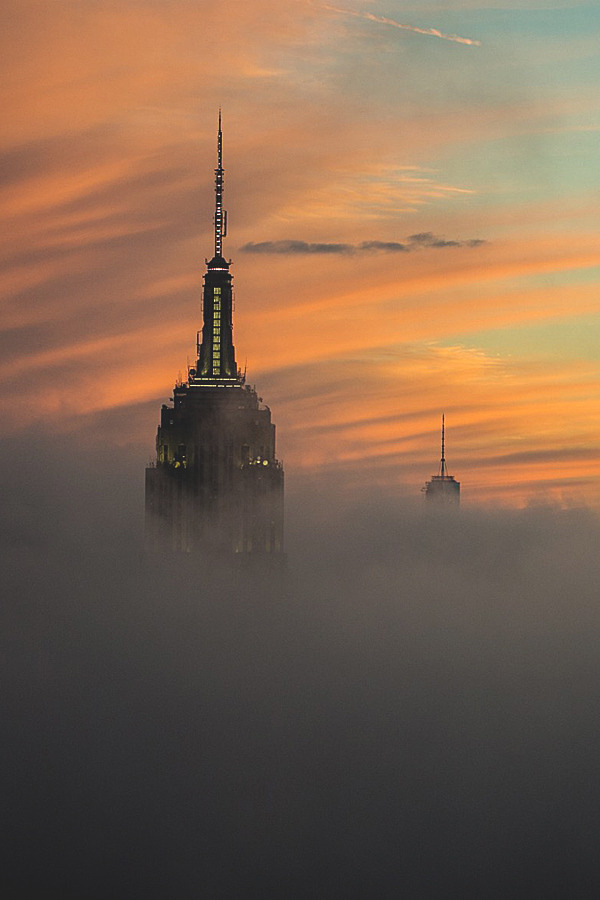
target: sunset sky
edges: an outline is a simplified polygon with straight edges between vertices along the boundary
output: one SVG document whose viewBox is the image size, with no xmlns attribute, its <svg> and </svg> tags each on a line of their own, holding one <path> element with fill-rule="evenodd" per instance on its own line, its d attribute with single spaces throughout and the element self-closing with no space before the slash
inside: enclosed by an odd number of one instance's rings
<svg viewBox="0 0 600 900">
<path fill-rule="evenodd" d="M 223 109 L 225 200 L 230 225 L 224 254 L 232 259 L 235 291 L 234 336 L 238 362 L 274 412 L 281 458 L 292 485 L 332 472 L 348 487 L 371 484 L 418 497 L 423 482 L 438 470 L 440 415 L 446 414 L 449 470 L 461 481 L 463 504 L 600 504 L 600 165 L 600 6 L 575 0 L 332 0 L 221 0 L 5 0 L 2 31 L 2 312 L 1 407 L 5 434 L 51 434 L 137 456 L 141 471 L 152 455 L 159 409 L 194 352 L 205 258 L 212 255 L 213 184 L 218 107 Z"/>
</svg>

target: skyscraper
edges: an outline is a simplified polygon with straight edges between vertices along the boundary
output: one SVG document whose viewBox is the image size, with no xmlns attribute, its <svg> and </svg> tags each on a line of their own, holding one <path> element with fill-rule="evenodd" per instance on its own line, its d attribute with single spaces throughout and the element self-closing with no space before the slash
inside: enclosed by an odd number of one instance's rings
<svg viewBox="0 0 600 900">
<path fill-rule="evenodd" d="M 275 431 L 269 408 L 263 405 L 254 388 L 247 384 L 237 365 L 233 341 L 231 264 L 223 256 L 223 242 L 227 229 L 227 215 L 223 208 L 223 182 L 221 113 L 219 113 L 217 160 L 215 175 L 214 257 L 207 263 L 203 289 L 203 326 L 197 337 L 197 361 L 188 371 L 186 380 L 175 385 L 171 405 L 163 405 L 156 440 L 156 462 L 146 470 L 146 533 L 149 546 L 193 553 L 235 555 L 241 559 L 260 556 L 281 558 L 283 551 L 283 470 L 275 452 Z"/>
<path fill-rule="evenodd" d="M 447 466 L 445 456 L 445 416 L 442 414 L 441 451 L 441 458 L 439 471 L 438 475 L 432 476 L 431 480 L 426 483 L 424 488 L 426 500 L 435 502 L 437 504 L 459 504 L 460 500 L 460 483 L 456 481 L 454 477 L 448 474 Z"/>
</svg>

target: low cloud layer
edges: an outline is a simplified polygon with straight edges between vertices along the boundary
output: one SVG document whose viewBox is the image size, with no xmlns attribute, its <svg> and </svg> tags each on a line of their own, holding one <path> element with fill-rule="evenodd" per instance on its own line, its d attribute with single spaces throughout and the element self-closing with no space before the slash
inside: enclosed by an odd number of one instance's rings
<svg viewBox="0 0 600 900">
<path fill-rule="evenodd" d="M 425 232 L 408 236 L 403 242 L 393 241 L 364 241 L 357 244 L 343 243 L 309 242 L 298 240 L 289 240 L 254 242 L 248 242 L 240 248 L 242 252 L 272 254 L 348 254 L 380 252 L 385 253 L 407 253 L 426 248 L 437 249 L 455 247 L 477 247 L 487 243 L 484 239 L 454 240 L 447 240 L 429 232 Z"/>
<path fill-rule="evenodd" d="M 142 470 L 134 455 L 97 447 L 88 453 L 61 438 L 42 443 L 35 439 L 7 444 L 0 451 L 3 494 L 0 539 L 6 563 L 1 610 L 4 732 L 1 746 L 6 861 L 1 874 L 5 896 L 108 897 L 424 897 L 597 896 L 600 874 L 595 836 L 600 825 L 597 697 L 600 683 L 597 643 L 600 524 L 585 510 L 462 511 L 449 521 L 371 490 L 367 473 L 360 491 L 341 500 L 323 486 L 296 482 L 287 499 L 289 572 L 284 578 L 244 576 L 186 559 L 154 560 L 144 556 L 141 541 Z"/>
</svg>

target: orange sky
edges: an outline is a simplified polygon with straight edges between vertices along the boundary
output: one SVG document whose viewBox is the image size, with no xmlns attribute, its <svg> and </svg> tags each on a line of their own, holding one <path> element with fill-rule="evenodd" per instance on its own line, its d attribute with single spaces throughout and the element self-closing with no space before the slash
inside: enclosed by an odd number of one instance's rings
<svg viewBox="0 0 600 900">
<path fill-rule="evenodd" d="M 342 8 L 482 42 L 473 47 L 297 0 L 210 3 L 197 0 L 57 0 L 8 2 L 2 37 L 2 206 L 4 222 L 0 278 L 3 347 L 0 399 L 5 429 L 81 433 L 149 459 L 160 405 L 193 352 L 205 255 L 210 255 L 217 108 L 223 105 L 229 254 L 236 288 L 235 339 L 238 361 L 272 409 L 286 470 L 296 479 L 336 470 L 350 485 L 371 483 L 411 495 L 437 470 L 440 416 L 447 413 L 449 468 L 462 483 L 464 503 L 600 502 L 598 232 L 597 134 L 600 129 L 596 52 L 600 23 L 586 3 L 578 12 L 565 2 L 546 12 L 535 2 L 520 4 L 509 19 L 499 19 L 491 2 L 462 4 L 353 2 Z M 253 252 L 246 245 L 263 243 L 269 252 Z"/>
</svg>

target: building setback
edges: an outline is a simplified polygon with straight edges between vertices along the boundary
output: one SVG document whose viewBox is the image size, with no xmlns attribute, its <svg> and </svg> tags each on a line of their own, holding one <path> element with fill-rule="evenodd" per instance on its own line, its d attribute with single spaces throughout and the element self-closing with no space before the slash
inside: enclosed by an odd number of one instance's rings
<svg viewBox="0 0 600 900">
<path fill-rule="evenodd" d="M 232 277 L 221 249 L 227 229 L 227 215 L 223 208 L 223 183 L 221 114 L 219 114 L 217 165 L 215 172 L 215 255 L 207 264 L 203 289 L 203 327 L 197 338 L 197 362 L 188 371 L 187 381 L 175 385 L 171 406 L 163 405 L 156 440 L 156 463 L 146 469 L 146 536 L 151 547 L 192 553 L 234 555 L 241 559 L 260 556 L 281 557 L 283 552 L 283 469 L 276 457 L 275 429 L 269 408 L 263 405 L 254 388 L 247 384 L 237 365 L 233 340 L 232 305 Z"/>
<path fill-rule="evenodd" d="M 424 489 L 427 501 L 432 501 L 438 504 L 460 504 L 460 483 L 455 480 L 454 476 L 449 475 L 445 458 L 445 415 L 442 416 L 441 457 L 439 473 L 433 476 L 430 481 L 426 482 Z"/>
</svg>

